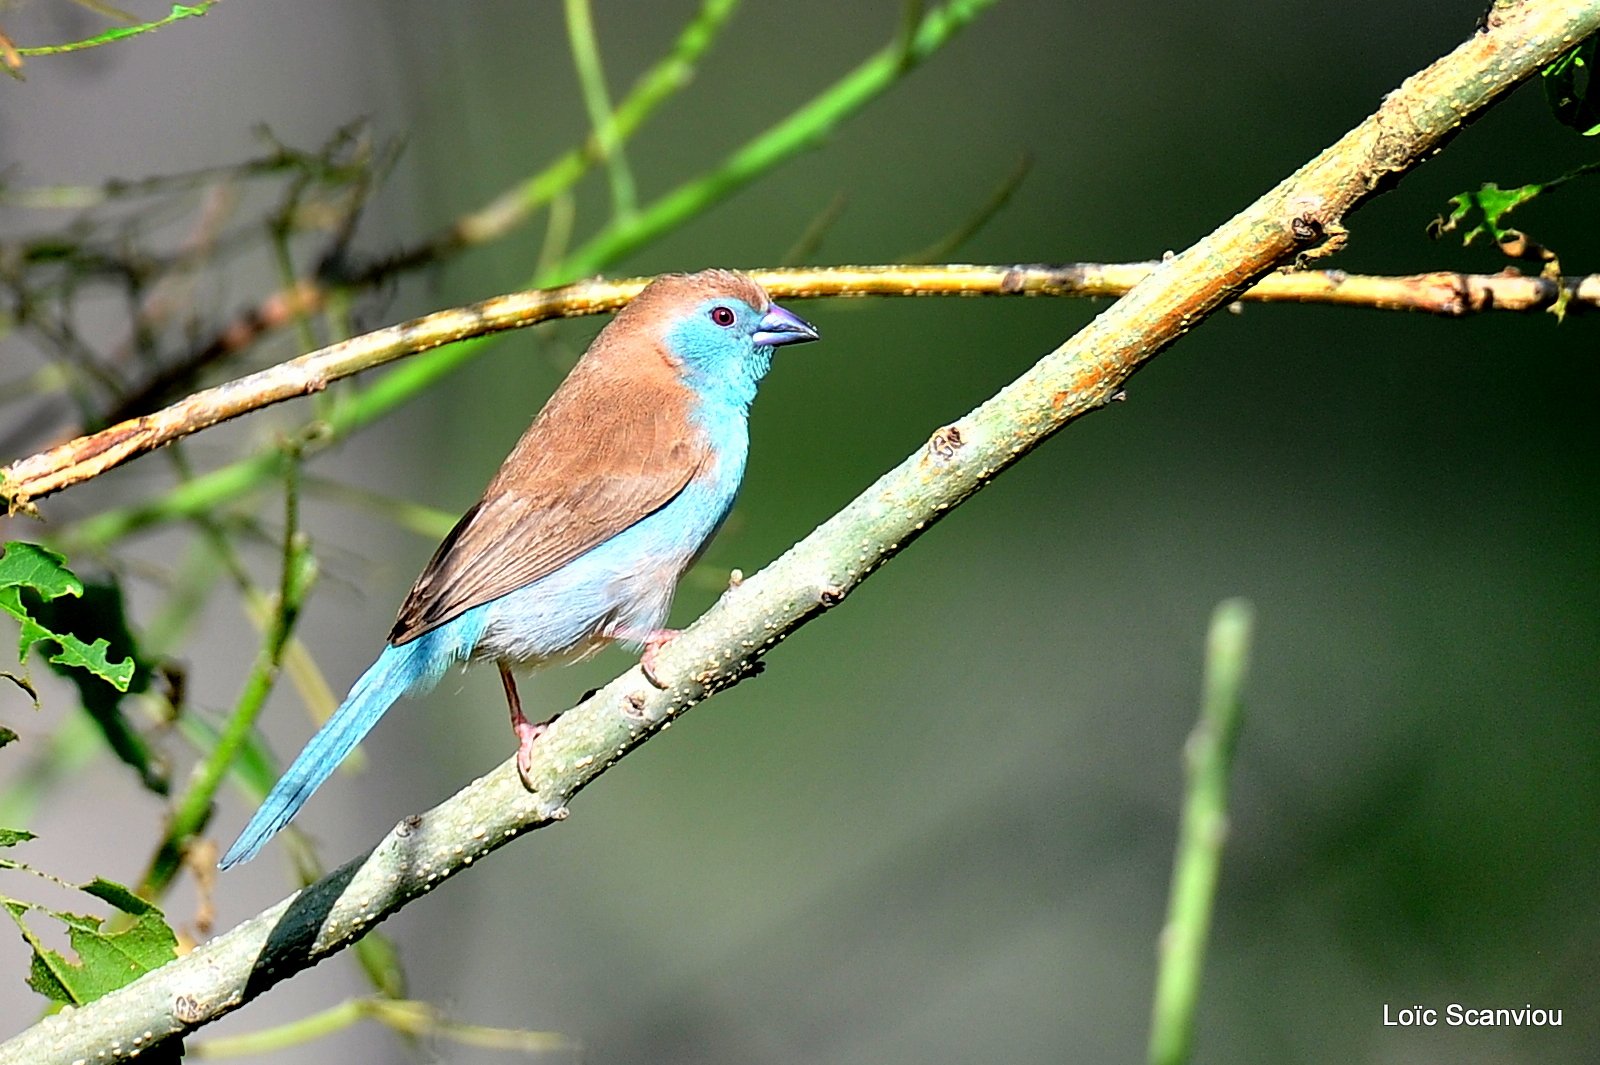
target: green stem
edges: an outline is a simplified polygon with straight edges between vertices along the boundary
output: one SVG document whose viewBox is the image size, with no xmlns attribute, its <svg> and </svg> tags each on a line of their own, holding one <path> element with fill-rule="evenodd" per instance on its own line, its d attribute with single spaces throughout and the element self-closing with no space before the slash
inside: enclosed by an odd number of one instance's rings
<svg viewBox="0 0 1600 1065">
<path fill-rule="evenodd" d="M 627 96 L 612 113 L 611 127 L 617 144 L 624 143 L 665 100 L 688 84 L 698 63 L 736 9 L 740 0 L 704 0 L 701 9 L 678 36 L 671 51 L 637 81 Z M 573 187 L 602 154 L 597 136 L 582 145 L 568 151 L 539 173 L 511 189 L 454 226 L 454 239 L 472 245 L 502 234 L 519 221 Z"/>
<path fill-rule="evenodd" d="M 107 510 L 75 526 L 61 538 L 70 555 L 84 550 L 101 552 L 117 540 L 155 524 L 200 517 L 256 488 L 279 471 L 281 456 L 275 451 L 263 451 L 209 473 L 181 483 L 153 500 L 127 507 Z"/>
<path fill-rule="evenodd" d="M 467 1024 L 451 1019 L 430 1003 L 414 1000 L 349 999 L 333 1007 L 280 1026 L 243 1035 L 213 1039 L 195 1044 L 189 1051 L 196 1058 L 211 1059 L 264 1054 L 291 1048 L 335 1033 L 369 1018 L 407 1036 L 450 1040 L 463 1045 L 535 1054 L 574 1049 L 567 1038 L 551 1033 Z"/>
<path fill-rule="evenodd" d="M 90 38 L 53 45 L 18 47 L 15 52 L 23 56 L 40 56 L 64 53 L 82 50 L 150 32 L 186 18 L 202 16 L 217 0 L 200 0 L 196 5 L 174 5 L 168 15 L 160 19 L 133 26 L 117 27 Z"/>
<path fill-rule="evenodd" d="M 358 964 L 377 993 L 388 999 L 403 998 L 407 992 L 407 978 L 394 942 L 378 930 L 372 930 L 352 947 Z M 233 777 L 240 790 L 255 804 L 261 802 L 277 778 L 278 767 L 257 736 L 253 732 L 241 748 L 231 767 Z M 310 845 L 290 826 L 285 835 L 290 843 L 298 878 L 302 886 L 314 882 L 323 875 L 323 868 Z M 177 726 L 188 740 L 198 749 L 214 750 L 222 740 L 222 733 L 192 713 L 178 719 Z M 7 820 L 0 815 L 0 824 L 23 823 Z"/>
<path fill-rule="evenodd" d="M 197 766 L 183 795 L 175 804 L 166 833 L 141 884 L 140 893 L 149 899 L 160 895 L 176 875 L 188 844 L 209 820 L 215 796 L 235 760 L 249 744 L 256 719 L 274 687 L 282 658 L 303 603 L 316 576 L 316 563 L 308 542 L 297 529 L 297 494 L 293 480 L 294 458 L 279 456 L 288 463 L 290 472 L 281 582 L 276 609 L 253 668 L 218 741 Z"/>
<path fill-rule="evenodd" d="M 589 0 L 564 0 L 569 42 L 579 79 L 582 96 L 609 179 L 615 217 L 627 217 L 633 213 L 637 204 L 635 184 L 621 147 L 594 28 Z"/>
<path fill-rule="evenodd" d="M 1201 716 L 1185 747 L 1187 790 L 1181 820 L 1166 926 L 1161 935 L 1149 1054 L 1150 1065 L 1180 1065 L 1190 1058 L 1201 975 L 1227 829 L 1228 780 L 1242 716 L 1241 689 L 1245 678 L 1252 624 L 1252 608 L 1243 600 L 1226 600 L 1216 607 L 1208 632 Z"/>
<path fill-rule="evenodd" d="M 569 278 L 588 275 L 687 221 L 782 162 L 821 143 L 842 123 L 948 42 L 957 33 L 997 0 L 953 0 L 948 4 L 925 15 L 910 39 L 898 37 L 817 97 L 734 152 L 714 170 L 667 193 L 632 218 L 615 220 L 570 256 L 567 263 Z"/>
<path fill-rule="evenodd" d="M 249 1033 L 198 1042 L 188 1049 L 189 1055 L 201 1059 L 212 1059 L 271 1053 L 302 1045 L 346 1029 L 361 1020 L 366 1014 L 360 999 L 350 999 L 316 1013 L 301 1017 L 282 1025 Z"/>
<path fill-rule="evenodd" d="M 298 202 L 303 192 L 304 175 L 292 183 L 292 191 L 271 227 L 270 244 L 277 269 L 280 288 L 290 288 L 295 282 L 295 266 L 291 247 L 293 219 L 297 212 Z M 317 347 L 316 336 L 311 321 L 304 308 L 296 308 L 293 319 L 297 342 L 303 350 L 311 350 Z"/>
</svg>

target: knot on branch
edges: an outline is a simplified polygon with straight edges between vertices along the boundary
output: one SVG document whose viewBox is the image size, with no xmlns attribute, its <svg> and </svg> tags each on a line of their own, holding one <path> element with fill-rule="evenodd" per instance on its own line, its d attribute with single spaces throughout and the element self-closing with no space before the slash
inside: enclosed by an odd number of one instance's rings
<svg viewBox="0 0 1600 1065">
<path fill-rule="evenodd" d="M 965 442 L 960 430 L 955 424 L 939 428 L 932 436 L 927 446 L 929 457 L 940 464 L 950 461 Z"/>
<path fill-rule="evenodd" d="M 181 994 L 174 999 L 172 1008 L 173 1016 L 179 1021 L 185 1024 L 197 1024 L 206 1019 L 208 1013 L 198 1000 L 189 994 Z"/>
<path fill-rule="evenodd" d="M 1325 229 L 1321 221 L 1313 216 L 1307 214 L 1297 216 L 1292 219 L 1290 227 L 1293 236 L 1297 243 L 1310 244 L 1321 241 L 1325 235 Z"/>
<path fill-rule="evenodd" d="M 1292 241 L 1300 250 L 1295 261 L 1296 268 L 1303 268 L 1310 260 L 1327 256 L 1342 250 L 1348 240 L 1348 232 L 1321 197 L 1304 197 L 1290 203 L 1286 230 Z"/>
</svg>

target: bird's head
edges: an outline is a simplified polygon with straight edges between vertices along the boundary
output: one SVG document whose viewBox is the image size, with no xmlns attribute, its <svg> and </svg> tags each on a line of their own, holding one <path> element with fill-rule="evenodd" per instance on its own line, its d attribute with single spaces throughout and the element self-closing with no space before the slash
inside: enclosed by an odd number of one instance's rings
<svg viewBox="0 0 1600 1065">
<path fill-rule="evenodd" d="M 741 272 L 709 270 L 694 274 L 662 276 L 650 284 L 620 313 L 659 330 L 663 352 L 678 370 L 684 382 L 705 399 L 749 406 L 758 384 L 769 368 L 775 347 L 819 339 L 815 328 L 789 311 L 773 303 L 764 289 Z"/>
</svg>

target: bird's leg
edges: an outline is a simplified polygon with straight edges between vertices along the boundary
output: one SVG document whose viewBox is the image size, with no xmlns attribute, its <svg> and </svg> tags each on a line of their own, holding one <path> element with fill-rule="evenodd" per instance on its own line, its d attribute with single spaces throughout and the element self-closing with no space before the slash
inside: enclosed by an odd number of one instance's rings
<svg viewBox="0 0 1600 1065">
<path fill-rule="evenodd" d="M 655 676 L 654 665 L 657 652 L 676 638 L 683 630 L 662 628 L 653 630 L 645 637 L 640 662 L 641 669 L 648 681 L 657 688 L 664 690 L 667 686 Z"/>
<path fill-rule="evenodd" d="M 510 712 L 511 725 L 519 743 L 516 760 L 519 776 L 528 791 L 536 790 L 530 779 L 533 744 L 547 730 L 549 722 L 533 723 L 523 714 L 515 679 L 506 663 L 502 661 L 497 663 L 502 680 Z"/>
</svg>

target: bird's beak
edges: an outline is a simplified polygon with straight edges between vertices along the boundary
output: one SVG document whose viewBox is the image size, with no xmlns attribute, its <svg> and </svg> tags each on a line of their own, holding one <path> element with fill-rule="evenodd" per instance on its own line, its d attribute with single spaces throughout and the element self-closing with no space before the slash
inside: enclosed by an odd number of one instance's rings
<svg viewBox="0 0 1600 1065">
<path fill-rule="evenodd" d="M 752 338 L 755 345 L 777 346 L 819 340 L 819 333 L 812 325 L 780 306 L 772 304 L 761 320 Z"/>
</svg>

